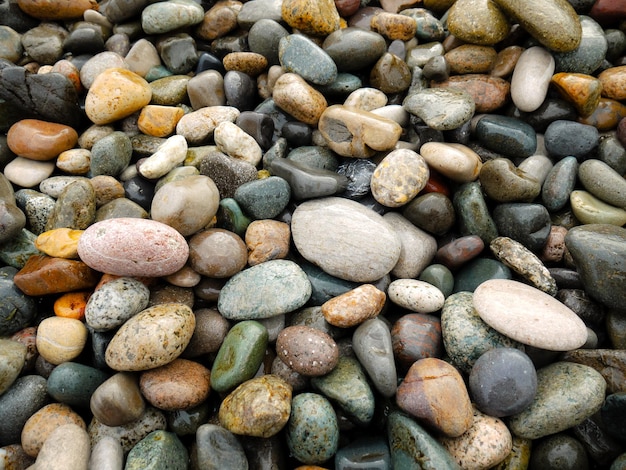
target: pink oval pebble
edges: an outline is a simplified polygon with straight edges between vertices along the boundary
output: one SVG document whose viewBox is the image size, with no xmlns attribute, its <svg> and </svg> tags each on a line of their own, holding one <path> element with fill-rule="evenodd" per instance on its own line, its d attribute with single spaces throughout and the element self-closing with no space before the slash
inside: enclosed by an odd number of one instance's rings
<svg viewBox="0 0 626 470">
<path fill-rule="evenodd" d="M 122 276 L 160 277 L 175 273 L 185 265 L 189 254 L 189 248 L 185 239 L 177 230 L 163 223 L 148 219 L 130 218 L 116 218 L 98 222 L 87 228 L 81 236 L 78 245 L 78 254 L 82 261 L 93 269 L 105 273 Z"/>
</svg>

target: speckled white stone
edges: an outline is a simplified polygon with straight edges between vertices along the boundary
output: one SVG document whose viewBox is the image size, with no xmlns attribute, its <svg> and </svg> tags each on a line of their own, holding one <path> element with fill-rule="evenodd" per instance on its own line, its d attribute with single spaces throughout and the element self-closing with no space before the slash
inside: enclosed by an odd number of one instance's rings
<svg viewBox="0 0 626 470">
<path fill-rule="evenodd" d="M 245 161 L 255 166 L 261 161 L 263 151 L 255 139 L 234 123 L 226 121 L 221 123 L 215 128 L 214 135 L 215 142 L 219 150 L 234 158 Z"/>
<path fill-rule="evenodd" d="M 511 80 L 511 97 L 513 102 L 520 111 L 527 112 L 535 111 L 542 104 L 546 97 L 549 85 L 555 69 L 555 62 L 554 58 L 550 52 L 544 48 L 539 46 L 535 46 L 527 49 L 522 53 L 516 64 Z"/>
<path fill-rule="evenodd" d="M 420 281 L 415 279 L 397 279 L 390 284 L 387 291 L 387 294 L 390 300 L 397 305 L 417 313 L 430 313 L 438 311 L 443 307 L 445 300 L 444 294 L 435 286 L 424 281 Z"/>
<path fill-rule="evenodd" d="M 157 151 L 141 163 L 139 167 L 139 173 L 147 179 L 156 179 L 165 175 L 170 171 L 183 163 L 187 155 L 188 148 L 186 139 L 178 134 L 170 137 L 159 147 Z"/>
</svg>

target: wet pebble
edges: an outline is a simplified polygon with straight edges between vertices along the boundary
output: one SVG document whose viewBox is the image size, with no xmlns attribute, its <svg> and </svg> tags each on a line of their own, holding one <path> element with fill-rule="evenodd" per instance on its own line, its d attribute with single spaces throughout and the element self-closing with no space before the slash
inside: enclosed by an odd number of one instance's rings
<svg viewBox="0 0 626 470">
<path fill-rule="evenodd" d="M 438 288 L 426 282 L 412 279 L 397 279 L 390 284 L 388 288 L 387 294 L 390 300 L 399 306 L 416 313 L 432 313 L 441 309 L 444 304 L 444 295 Z"/>
<path fill-rule="evenodd" d="M 120 372 L 115 374 L 103 382 L 93 393 L 90 399 L 90 409 L 96 419 L 104 425 L 112 427 L 125 425 L 140 418 L 145 410 L 145 402 L 140 390 L 137 377 L 127 372 Z"/>
<path fill-rule="evenodd" d="M 289 326 L 281 331 L 276 341 L 277 355 L 282 361 L 299 374 L 307 376 L 320 376 L 329 373 L 336 367 L 339 356 L 339 350 L 334 340 L 327 334 L 314 328 L 306 326 Z"/>
<path fill-rule="evenodd" d="M 148 306 L 149 296 L 149 289 L 141 282 L 132 278 L 122 277 L 108 282 L 93 293 L 89 299 L 85 308 L 85 319 L 87 324 L 96 331 L 106 331 L 111 330 L 121 325 Z"/>
</svg>

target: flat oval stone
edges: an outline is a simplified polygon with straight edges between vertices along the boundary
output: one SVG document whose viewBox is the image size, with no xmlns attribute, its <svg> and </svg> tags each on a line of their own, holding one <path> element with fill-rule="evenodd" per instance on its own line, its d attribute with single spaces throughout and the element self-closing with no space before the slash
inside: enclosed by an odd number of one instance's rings
<svg viewBox="0 0 626 470">
<path fill-rule="evenodd" d="M 130 218 L 116 218 L 95 223 L 87 228 L 81 237 L 78 246 L 78 254 L 85 263 L 98 271 L 121 276 L 144 276 L 157 277 L 171 274 L 179 270 L 187 260 L 189 248 L 186 241 L 180 233 L 173 228 L 159 221 Z"/>
<path fill-rule="evenodd" d="M 510 157 L 521 157 L 523 158 L 531 156 L 537 149 L 537 142 L 536 133 L 530 125 L 520 120 L 507 116 L 493 115 L 489 115 L 480 119 L 476 127 L 476 135 L 479 141 L 487 148 L 494 151 Z"/>
<path fill-rule="evenodd" d="M 573 156 L 569 156 L 564 158 L 557 162 L 547 175 L 541 190 L 541 198 L 544 205 L 549 211 L 554 212 L 563 208 L 569 200 L 570 195 L 576 184 L 578 169 L 578 160 Z"/>
<path fill-rule="evenodd" d="M 400 207 L 411 201 L 425 186 L 430 174 L 427 162 L 420 154 L 408 149 L 398 149 L 389 153 L 379 164 L 372 175 L 370 186 L 374 198 L 381 204 L 388 207 Z"/>
<path fill-rule="evenodd" d="M 525 50 L 520 56 L 515 67 L 511 80 L 511 97 L 514 103 L 521 112 L 532 112 L 538 109 L 545 100 L 548 90 L 555 68 L 555 61 L 553 55 L 543 48 L 538 46 L 534 46 Z"/>
<path fill-rule="evenodd" d="M 130 423 L 140 418 L 146 409 L 144 400 L 140 390 L 137 377 L 133 374 L 126 372 L 121 372 L 115 374 L 103 382 L 92 394 L 90 401 L 90 409 L 96 419 L 104 425 L 112 427 L 122 426 Z"/>
<path fill-rule="evenodd" d="M 466 433 L 456 438 L 442 438 L 442 444 L 463 468 L 492 468 L 504 460 L 512 450 L 512 436 L 504 422 L 497 418 L 482 413 L 474 408 L 474 417 L 472 425 Z"/>
<path fill-rule="evenodd" d="M 198 428 L 196 435 L 196 445 L 195 456 L 198 461 L 205 462 L 214 468 L 248 468 L 248 460 L 241 444 L 235 435 L 223 427 L 215 424 L 204 424 Z"/>
<path fill-rule="evenodd" d="M 301 393 L 293 398 L 290 418 L 287 424 L 286 434 L 287 446 L 292 455 L 300 461 L 306 464 L 322 464 L 336 453 L 339 441 L 339 429 L 336 415 L 329 401 L 321 395 L 313 393 Z"/>
<path fill-rule="evenodd" d="M 271 260 L 242 271 L 229 279 L 220 292 L 218 303 L 218 309 L 223 316 L 231 320 L 246 320 L 267 318 L 290 312 L 299 308 L 305 304 L 311 295 L 311 285 L 305 273 L 296 263 L 286 260 Z"/>
<path fill-rule="evenodd" d="M 179 439 L 176 434 L 162 430 L 157 430 L 150 433 L 134 445 L 128 454 L 124 468 L 128 470 L 138 470 L 142 469 L 159 470 L 169 469 L 174 470 L 185 470 L 188 466 L 188 453 L 185 447 Z"/>
<path fill-rule="evenodd" d="M 488 351 L 479 357 L 472 368 L 469 381 L 469 387 L 470 395 L 479 410 L 491 416 L 498 417 L 508 416 L 519 413 L 529 406 L 536 394 L 537 388 L 537 380 L 535 368 L 530 358 L 524 353 L 518 349 L 500 347 Z"/>
<path fill-rule="evenodd" d="M 558 52 L 568 52 L 577 48 L 581 42 L 582 30 L 578 16 L 570 3 L 565 0 L 557 0 L 547 5 L 540 0 L 534 0 L 527 2 L 516 0 L 493 0 L 496 4 L 508 16 L 518 23 L 534 38 L 550 50 Z"/>
<path fill-rule="evenodd" d="M 453 181 L 460 183 L 465 183 L 477 180 L 482 164 L 479 155 L 466 146 L 461 144 L 437 142 L 428 142 L 421 146 L 419 151 L 430 167 Z"/>
<path fill-rule="evenodd" d="M 441 315 L 441 329 L 445 350 L 450 357 L 452 364 L 462 371 L 469 374 L 476 361 L 486 352 L 495 348 L 509 348 L 524 349 L 523 345 L 491 328 L 487 323 L 482 320 L 473 305 L 473 295 L 469 292 L 459 292 L 449 296 L 446 300 Z"/>
<path fill-rule="evenodd" d="M 318 85 L 325 85 L 329 84 L 335 80 L 337 76 L 337 66 L 330 56 L 320 47 L 303 35 L 297 34 L 292 34 L 281 39 L 279 43 L 278 55 L 281 66 L 289 73 L 296 73 L 309 82 Z"/>
<path fill-rule="evenodd" d="M 37 349 L 40 355 L 49 362 L 53 364 L 60 364 L 74 359 L 80 355 L 86 343 L 88 334 L 87 329 L 83 323 L 79 320 L 54 316 L 44 319 L 39 325 L 37 333 Z"/>
<path fill-rule="evenodd" d="M 55 158 L 64 151 L 73 148 L 76 144 L 78 139 L 78 135 L 74 129 L 69 126 L 61 124 L 33 119 L 24 119 L 11 126 L 7 134 L 7 144 L 14 153 L 25 158 L 41 161 L 47 161 Z"/>
<path fill-rule="evenodd" d="M 516 281 L 498 279 L 484 282 L 475 290 L 473 300 L 474 307 L 482 319 L 494 329 L 524 344 L 552 351 L 567 351 L 581 347 L 587 341 L 587 332 L 585 324 L 574 312 L 557 300 L 539 290 Z M 503 308 L 506 303 L 507 307 Z"/>
<path fill-rule="evenodd" d="M 36 465 L 42 468 L 56 469 L 69 468 L 87 468 L 91 450 L 90 446 L 89 437 L 84 427 L 74 424 L 65 424 L 56 428 L 46 439 L 37 456 Z"/>
<path fill-rule="evenodd" d="M 251 379 L 257 371 L 263 360 L 268 341 L 268 331 L 261 323 L 251 320 L 246 320 L 238 323 L 230 329 L 218 351 L 211 370 L 211 387 L 218 392 L 228 392 L 247 380 Z"/>
<path fill-rule="evenodd" d="M 578 170 L 578 176 L 580 181 L 587 191 L 608 204 L 622 209 L 626 208 L 626 180 L 614 169 L 606 163 L 596 159 L 588 159 L 581 163 Z"/>
<path fill-rule="evenodd" d="M 352 338 L 353 349 L 359 361 L 363 366 L 378 392 L 385 397 L 391 397 L 396 393 L 398 380 L 393 353 L 393 348 L 391 336 L 388 326 L 383 321 L 378 318 L 374 318 L 366 321 L 360 325 L 355 331 Z"/>
<path fill-rule="evenodd" d="M 329 373 L 323 376 L 314 377 L 311 381 L 313 388 L 338 404 L 346 414 L 361 424 L 370 423 L 374 415 L 375 407 L 374 395 L 367 381 L 367 377 L 363 368 L 355 358 L 342 356 L 338 361 L 336 367 Z"/>
<path fill-rule="evenodd" d="M 297 74 L 293 73 L 283 73 L 276 81 L 272 95 L 275 104 L 281 109 L 298 120 L 310 125 L 316 125 L 328 105 L 327 101 L 324 95 L 310 85 L 301 77 Z"/>
<path fill-rule="evenodd" d="M 592 224 L 575 227 L 569 230 L 565 238 L 565 244 L 575 263 L 586 291 L 591 297 L 601 302 L 608 307 L 620 309 L 626 300 L 626 296 L 620 281 L 626 271 L 625 259 L 623 251 L 626 244 L 626 230 L 613 225 L 599 224 Z"/>
<path fill-rule="evenodd" d="M 106 362 L 112 369 L 120 371 L 138 371 L 152 369 L 167 364 L 178 357 L 189 343 L 195 327 L 195 318 L 190 308 L 185 305 L 176 303 L 167 303 L 154 306 L 144 310 L 129 320 L 117 331 L 106 349 Z M 144 334 L 137 334 L 143 330 Z"/>
<path fill-rule="evenodd" d="M 53 398 L 59 402 L 81 408 L 87 408 L 92 395 L 99 385 L 108 378 L 108 374 L 93 367 L 74 362 L 64 362 L 53 369 L 48 379 L 47 386 L 48 392 Z"/>
<path fill-rule="evenodd" d="M 189 0 L 167 0 L 169 1 L 149 5 L 142 11 L 141 18 L 142 29 L 147 34 L 163 34 L 177 29 L 191 26 L 202 22 L 204 15 L 204 9 L 194 2 Z"/>
<path fill-rule="evenodd" d="M 369 319 L 376 317 L 383 308 L 386 298 L 385 293 L 371 284 L 363 284 L 327 301 L 322 305 L 321 309 L 326 321 L 332 325 L 343 328 L 347 328 L 358 325 Z"/>
<path fill-rule="evenodd" d="M 301 375 L 310 376 L 320 376 L 328 374 L 336 367 L 339 356 L 339 350 L 336 343 L 328 334 L 312 327 L 295 325 L 287 327 L 280 332 L 276 341 L 276 351 L 279 358 L 292 369 Z"/>
<path fill-rule="evenodd" d="M 387 294 L 390 300 L 401 307 L 413 312 L 422 313 L 431 313 L 440 310 L 444 304 L 444 295 L 438 288 L 426 282 L 413 279 L 397 279 L 392 282 L 388 288 Z"/>
<path fill-rule="evenodd" d="M 406 111 L 419 117 L 430 127 L 434 129 L 443 131 L 456 129 L 471 119 L 474 114 L 475 108 L 474 100 L 470 94 L 464 90 L 453 88 L 428 88 L 407 96 L 402 104 Z"/>
<path fill-rule="evenodd" d="M 287 423 L 291 410 L 292 389 L 290 385 L 276 375 L 270 374 L 251 379 L 243 383 L 222 400 L 218 414 L 220 424 L 229 431 L 239 435 L 269 438 L 280 432 Z"/>
<path fill-rule="evenodd" d="M 547 128 L 544 134 L 544 141 L 546 149 L 550 155 L 558 158 L 573 156 L 581 160 L 597 147 L 599 140 L 599 135 L 598 130 L 594 127 L 589 125 L 571 121 L 562 120 L 558 120 L 551 123 Z"/>
<path fill-rule="evenodd" d="M 90 297 L 85 308 L 85 319 L 87 324 L 96 331 L 107 331 L 119 326 L 148 306 L 150 294 L 149 289 L 141 282 L 133 278 L 123 277 L 108 282 L 94 292 Z"/>
<path fill-rule="evenodd" d="M 603 404 L 606 387 L 606 383 L 600 374 L 590 367 L 584 365 L 566 362 L 556 362 L 537 370 L 537 393 L 533 402 L 524 411 L 509 418 L 509 428 L 516 436 L 532 439 L 537 439 L 541 437 L 559 432 L 579 424 L 599 410 Z"/>
<path fill-rule="evenodd" d="M 393 411 L 388 418 L 387 428 L 390 442 L 397 445 L 390 445 L 390 450 L 393 468 L 423 468 L 447 470 L 457 470 L 461 468 L 446 449 L 428 432 L 413 419 L 398 411 Z M 423 467 L 423 462 L 427 458 L 428 467 Z"/>
<path fill-rule="evenodd" d="M 372 282 L 379 279 L 392 270 L 400 257 L 401 244 L 397 236 L 386 221 L 375 212 L 353 201 L 337 198 L 326 198 L 301 203 L 293 213 L 291 226 L 294 243 L 302 256 L 320 267 L 329 274 L 347 280 L 359 282 Z M 344 233 L 350 233 L 350 238 L 345 240 Z"/>
<path fill-rule="evenodd" d="M 404 411 L 415 417 L 422 419 L 435 429 L 448 437 L 457 437 L 469 430 L 473 420 L 473 411 L 468 393 L 460 373 L 451 365 L 438 358 L 425 358 L 417 361 L 412 365 L 404 379 L 398 387 L 396 398 L 397 405 Z"/>
</svg>

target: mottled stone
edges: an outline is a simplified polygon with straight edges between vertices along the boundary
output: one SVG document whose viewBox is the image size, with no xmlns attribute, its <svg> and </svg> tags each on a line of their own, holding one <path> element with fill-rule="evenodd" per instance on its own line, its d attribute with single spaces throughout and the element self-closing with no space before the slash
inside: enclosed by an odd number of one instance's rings
<svg viewBox="0 0 626 470">
<path fill-rule="evenodd" d="M 484 0 L 461 0 L 454 3 L 448 14 L 448 26 L 450 33 L 461 40 L 474 44 L 483 45 L 494 45 L 504 39 L 509 32 L 510 26 L 507 18 L 503 13 L 492 1 Z"/>
<path fill-rule="evenodd" d="M 280 63 L 284 70 L 288 73 L 296 73 L 307 81 L 316 85 L 327 85 L 334 81 L 337 77 L 337 66 L 329 55 L 320 47 L 311 40 L 302 35 L 296 34 L 292 34 L 281 39 L 279 43 L 278 55 Z M 302 60 L 305 56 L 308 60 Z"/>
<path fill-rule="evenodd" d="M 496 225 L 492 218 L 482 191 L 481 185 L 477 182 L 471 182 L 463 185 L 454 193 L 453 203 L 459 223 L 460 230 L 463 235 L 478 235 L 482 239 L 484 243 L 489 243 L 498 236 Z"/>
<path fill-rule="evenodd" d="M 599 134 L 597 129 L 592 126 L 575 122 L 563 120 L 556 120 L 549 125 L 544 134 L 544 140 L 546 149 L 550 155 L 559 158 L 573 156 L 580 160 L 584 159 L 597 147 L 599 139 Z"/>
<path fill-rule="evenodd" d="M 245 237 L 245 241 L 248 251 L 248 265 L 253 266 L 274 259 L 283 259 L 287 257 L 289 249 L 290 235 L 290 228 L 286 223 L 273 220 L 258 220 L 251 223 L 246 230 Z"/>
<path fill-rule="evenodd" d="M 563 362 L 555 362 L 537 371 L 537 393 L 534 400 L 527 409 L 509 419 L 509 427 L 512 433 L 520 437 L 535 439 L 562 431 L 580 423 L 600 409 L 604 400 L 606 384 L 601 375 L 590 367 L 578 364 Z"/>
<path fill-rule="evenodd" d="M 28 419 L 24 425 L 21 435 L 21 443 L 25 452 L 32 457 L 37 457 L 47 439 L 55 430 L 64 425 L 73 424 L 85 430 L 85 423 L 82 418 L 67 405 L 59 403 L 51 403 L 41 408 Z"/>
<path fill-rule="evenodd" d="M 80 408 L 88 408 L 90 399 L 93 393 L 98 387 L 103 382 L 108 378 L 108 374 L 95 368 L 75 362 L 64 362 L 53 369 L 48 379 L 47 386 L 49 395 L 59 402 Z"/>
<path fill-rule="evenodd" d="M 573 104 L 581 117 L 590 117 L 598 107 L 601 98 L 602 84 L 600 80 L 590 75 L 579 73 L 560 72 L 556 74 L 551 78 L 551 82 L 556 88 L 563 98 Z"/>
<path fill-rule="evenodd" d="M 13 384 L 20 374 L 25 364 L 27 350 L 25 346 L 19 342 L 8 339 L 1 339 L 0 343 L 3 347 L 2 355 L 0 355 L 0 393 L 5 393 Z"/>
<path fill-rule="evenodd" d="M 119 326 L 143 310 L 148 306 L 150 292 L 148 288 L 141 282 L 133 278 L 122 277 L 108 282 L 94 292 L 90 297 L 85 308 L 85 319 L 87 324 L 96 331 L 107 331 Z"/>
<path fill-rule="evenodd" d="M 480 119 L 476 126 L 476 135 L 479 141 L 486 147 L 491 150 L 512 158 L 528 157 L 534 154 L 537 148 L 537 140 L 536 133 L 530 125 L 520 120 L 511 117 L 498 115 L 489 115 Z"/>
<path fill-rule="evenodd" d="M 556 65 L 557 72 L 574 72 L 586 74 L 592 74 L 599 68 L 605 58 L 608 48 L 608 44 L 602 28 L 595 20 L 585 15 L 580 15 L 579 20 L 582 30 L 582 36 L 579 46 L 574 50 L 567 52 L 558 52 L 554 54 Z"/>
<path fill-rule="evenodd" d="M 150 433 L 134 445 L 128 454 L 124 468 L 128 470 L 138 470 L 142 469 L 159 470 L 183 470 L 188 468 L 188 453 L 185 447 L 176 435 L 176 434 L 162 430 L 157 430 Z"/>
<path fill-rule="evenodd" d="M 397 279 L 390 284 L 387 293 L 389 299 L 397 305 L 413 312 L 422 313 L 431 313 L 440 310 L 444 304 L 444 297 L 442 292 L 436 287 L 426 282 L 413 279 Z"/>
<path fill-rule="evenodd" d="M 463 90 L 454 88 L 430 88 L 408 95 L 403 102 L 403 106 L 406 111 L 419 117 L 430 127 L 434 129 L 443 131 L 456 129 L 471 119 L 475 110 L 475 105 L 472 96 L 467 92 Z"/>
<path fill-rule="evenodd" d="M 276 105 L 281 109 L 298 120 L 310 125 L 316 125 L 320 119 L 321 115 L 326 109 L 328 104 L 326 98 L 318 91 L 310 85 L 301 77 L 294 73 L 283 73 L 276 81 L 273 91 L 272 96 Z"/>
<path fill-rule="evenodd" d="M 597 349 L 577 349 L 564 354 L 562 360 L 582 364 L 591 367 L 600 373 L 605 379 L 607 386 L 607 393 L 617 393 L 626 392 L 626 356 L 623 350 Z"/>
<path fill-rule="evenodd" d="M 551 225 L 550 216 L 546 208 L 539 204 L 513 203 L 501 204 L 497 206 L 493 213 L 494 220 L 501 236 L 509 237 L 519 242 L 531 251 L 537 253 L 545 246 L 550 232 Z"/>
<path fill-rule="evenodd" d="M 195 318 L 190 308 L 182 304 L 168 303 L 154 306 L 144 310 L 126 322 L 116 333 L 106 350 L 106 362 L 112 369 L 120 371 L 140 371 L 154 368 L 167 364 L 179 356 L 188 344 L 195 328 Z M 144 334 L 138 334 L 139 331 L 144 331 Z"/>
<path fill-rule="evenodd" d="M 223 400 L 220 406 L 218 415 L 220 424 L 229 431 L 238 435 L 252 436 L 268 438 L 280 432 L 286 424 L 290 416 L 292 391 L 290 385 L 277 376 L 269 374 L 264 376 L 248 380 L 240 385 Z"/>
<path fill-rule="evenodd" d="M 398 149 L 391 152 L 381 161 L 372 175 L 371 182 L 371 190 L 374 197 L 379 203 L 388 207 L 400 207 L 411 201 L 425 186 L 430 174 L 427 162 L 420 154 L 408 149 Z"/>
<path fill-rule="evenodd" d="M 294 371 L 305 376 L 321 376 L 330 372 L 336 367 L 339 356 L 339 350 L 334 340 L 327 334 L 312 327 L 293 325 L 284 329 L 280 332 L 276 341 L 277 356 Z"/>
<path fill-rule="evenodd" d="M 334 326 L 343 328 L 347 328 L 358 325 L 369 319 L 376 317 L 383 308 L 386 298 L 385 293 L 371 284 L 364 284 L 360 286 L 325 302 L 322 306 L 322 312 L 327 322 Z"/>
<path fill-rule="evenodd" d="M 192 460 L 209 468 L 248 468 L 248 460 L 241 444 L 235 435 L 221 426 L 214 424 L 204 424 L 198 428 L 196 435 L 194 455 L 192 455 Z"/>
<path fill-rule="evenodd" d="M 166 2 L 161 2 L 158 4 L 152 4 L 146 7 L 142 12 L 141 17 L 142 29 L 147 34 L 163 34 L 177 29 L 194 25 L 202 22 L 204 15 L 204 10 L 197 3 L 187 0 L 169 0 Z"/>
<path fill-rule="evenodd" d="M 314 2 L 304 2 L 300 0 L 289 0 L 282 2 L 281 9 L 282 17 L 287 24 L 293 28 L 301 31 L 306 34 L 325 36 L 340 28 L 340 17 L 334 2 L 330 0 L 321 0 Z"/>
</svg>

